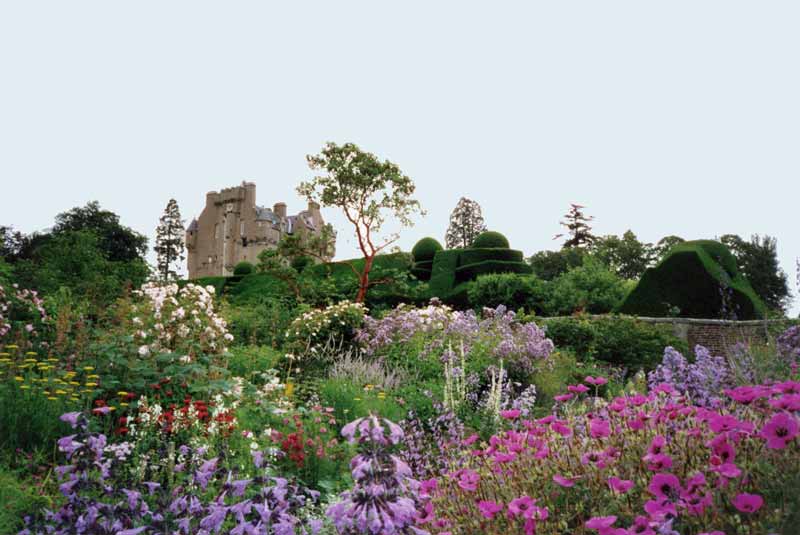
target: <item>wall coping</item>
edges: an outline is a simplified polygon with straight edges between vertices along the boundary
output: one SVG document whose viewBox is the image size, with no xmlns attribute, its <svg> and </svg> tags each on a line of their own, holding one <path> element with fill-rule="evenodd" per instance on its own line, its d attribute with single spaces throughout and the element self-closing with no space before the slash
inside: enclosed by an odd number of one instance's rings
<svg viewBox="0 0 800 535">
<path fill-rule="evenodd" d="M 792 322 L 796 322 L 797 320 L 788 318 L 784 319 L 742 320 L 707 319 L 691 318 L 672 318 L 620 315 L 587 314 L 578 316 L 553 316 L 547 317 L 543 316 L 534 318 L 543 320 L 554 319 L 561 319 L 600 318 L 619 317 L 628 318 L 649 323 L 679 324 L 686 325 L 713 325 L 736 326 L 760 326 Z"/>
</svg>

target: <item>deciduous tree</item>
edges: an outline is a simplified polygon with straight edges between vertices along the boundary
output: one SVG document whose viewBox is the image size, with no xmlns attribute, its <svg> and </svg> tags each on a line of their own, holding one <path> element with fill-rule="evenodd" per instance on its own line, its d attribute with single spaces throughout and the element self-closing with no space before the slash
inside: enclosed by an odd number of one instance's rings
<svg viewBox="0 0 800 535">
<path fill-rule="evenodd" d="M 376 255 L 397 241 L 400 235 L 396 233 L 381 238 L 380 234 L 387 215 L 393 215 L 403 227 L 412 225 L 411 216 L 416 212 L 422 213 L 419 202 L 413 198 L 415 186 L 412 180 L 402 172 L 397 165 L 387 160 L 382 161 L 374 154 L 363 151 L 353 143 L 338 144 L 330 142 L 326 144 L 319 154 L 306 156 L 310 169 L 321 173 L 309 181 L 301 183 L 297 189 L 299 194 L 325 207 L 336 207 L 342 210 L 346 218 L 353 226 L 359 248 L 365 261 L 360 271 L 351 265 L 358 278 L 359 286 L 356 301 L 363 302 L 370 285 L 370 272 Z"/>
<path fill-rule="evenodd" d="M 487 230 L 480 206 L 477 202 L 462 196 L 450 216 L 450 223 L 445 238 L 445 242 L 448 249 L 469 247 L 478 235 Z"/>
</svg>

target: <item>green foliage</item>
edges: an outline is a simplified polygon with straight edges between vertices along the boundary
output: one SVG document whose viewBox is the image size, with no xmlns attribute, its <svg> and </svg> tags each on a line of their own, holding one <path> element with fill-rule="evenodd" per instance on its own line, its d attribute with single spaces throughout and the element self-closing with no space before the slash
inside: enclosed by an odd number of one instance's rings
<svg viewBox="0 0 800 535">
<path fill-rule="evenodd" d="M 545 308 L 548 315 L 568 315 L 578 311 L 583 311 L 596 314 L 609 312 L 615 309 L 622 301 L 628 290 L 626 282 L 597 261 L 587 259 L 582 266 L 573 269 L 561 275 L 550 283 L 547 302 Z"/>
<path fill-rule="evenodd" d="M 245 305 L 238 305 L 224 304 L 221 312 L 228 322 L 229 330 L 234 337 L 234 343 L 241 344 L 264 346 L 275 348 L 281 347 L 284 343 L 286 330 L 296 315 L 294 301 L 284 299 L 267 297 L 261 300 L 249 302 Z"/>
<path fill-rule="evenodd" d="M 210 286 L 214 288 L 215 295 L 220 296 L 222 295 L 227 282 L 228 278 L 220 276 L 213 276 L 211 277 L 206 277 L 195 279 L 193 282 L 204 287 Z M 185 285 L 189 281 L 182 281 L 181 284 Z"/>
<path fill-rule="evenodd" d="M 456 282 L 465 282 L 473 280 L 480 275 L 491 273 L 512 273 L 529 274 L 533 272 L 530 266 L 522 262 L 497 260 L 487 260 L 483 261 L 461 266 L 456 269 Z"/>
<path fill-rule="evenodd" d="M 39 511 L 43 508 L 51 505 L 49 500 L 37 492 L 39 486 L 33 481 L 20 479 L 16 473 L 8 471 L 0 467 L 0 533 L 18 533 L 24 526 L 23 520 L 26 515 Z"/>
<path fill-rule="evenodd" d="M 318 384 L 319 396 L 323 404 L 334 408 L 334 414 L 337 420 L 346 422 L 374 413 L 393 421 L 400 421 L 405 417 L 407 409 L 399 403 L 398 398 L 395 394 L 371 389 L 365 385 L 355 384 L 345 379 L 325 379 Z"/>
<path fill-rule="evenodd" d="M 481 233 L 486 231 L 486 226 L 481 211 L 480 205 L 475 201 L 462 197 L 453 211 L 450 216 L 450 221 L 445 238 L 446 245 L 449 249 L 460 248 L 466 248 L 472 246 L 475 239 Z"/>
<path fill-rule="evenodd" d="M 620 308 L 622 313 L 647 316 L 669 316 L 674 309 L 680 317 L 755 319 L 764 315 L 766 309 L 746 279 L 738 271 L 735 259 L 723 244 L 707 240 L 680 243 L 674 246 L 666 258 L 653 268 L 647 270 L 635 288 L 628 294 Z"/>
<path fill-rule="evenodd" d="M 430 292 L 432 296 L 445 296 L 452 290 L 455 283 L 455 272 L 458 266 L 461 250 L 444 250 L 436 253 L 433 264 L 431 278 L 429 284 Z"/>
<path fill-rule="evenodd" d="M 589 317 L 585 316 L 577 316 L 566 318 L 541 318 L 536 320 L 547 329 L 547 335 L 560 350 L 566 349 L 573 352 L 579 360 L 591 359 L 625 367 L 630 371 L 641 369 L 650 370 L 660 363 L 665 346 L 672 346 L 684 353 L 689 351 L 686 343 L 672 334 L 671 328 L 667 325 L 652 325 L 631 317 L 619 316 Z"/>
<path fill-rule="evenodd" d="M 179 208 L 175 199 L 170 199 L 156 229 L 156 239 L 154 250 L 157 256 L 156 265 L 156 270 L 163 282 L 178 280 L 178 272 L 181 267 L 180 265 L 185 258 L 184 254 L 185 246 L 185 233 L 184 224 L 180 214 Z"/>
<path fill-rule="evenodd" d="M 243 261 L 236 264 L 234 268 L 234 275 L 239 276 L 251 275 L 254 271 L 254 266 L 251 262 Z"/>
<path fill-rule="evenodd" d="M 487 248 L 491 249 L 496 248 L 508 249 L 510 246 L 506 237 L 499 232 L 491 231 L 486 231 L 477 236 L 472 243 L 471 248 L 479 249 L 482 248 Z"/>
<path fill-rule="evenodd" d="M 459 265 L 464 266 L 490 260 L 513 262 L 523 262 L 523 255 L 521 251 L 504 248 L 470 248 L 461 250 L 459 258 Z"/>
<path fill-rule="evenodd" d="M 655 258 L 655 253 L 652 244 L 640 242 L 632 231 L 628 230 L 621 237 L 610 235 L 599 238 L 591 245 L 591 254 L 621 277 L 625 279 L 638 279 L 642 274 L 653 262 Z"/>
<path fill-rule="evenodd" d="M 528 261 L 532 268 L 534 273 L 542 280 L 549 281 L 574 268 L 582 265 L 584 257 L 587 253 L 583 248 L 568 248 L 557 251 L 540 251 L 531 256 Z"/>
<path fill-rule="evenodd" d="M 563 244 L 563 248 L 585 247 L 590 245 L 597 239 L 591 232 L 591 228 L 588 223 L 594 219 L 592 216 L 585 216 L 583 213 L 584 206 L 572 203 L 570 206 L 570 210 L 565 216 L 565 220 L 560 222 L 560 225 L 566 228 L 568 237 L 567 241 Z M 564 234 L 557 234 L 554 239 L 564 236 Z"/>
<path fill-rule="evenodd" d="M 231 348 L 227 357 L 227 366 L 228 370 L 233 376 L 242 377 L 254 383 L 258 382 L 256 376 L 270 369 L 277 369 L 284 355 L 283 352 L 269 346 L 261 345 L 242 345 Z"/>
<path fill-rule="evenodd" d="M 144 261 L 138 258 L 128 261 L 114 261 L 109 259 L 101 245 L 100 239 L 95 233 L 88 231 L 64 231 L 49 237 L 37 248 L 30 259 L 19 260 L 14 267 L 14 272 L 22 286 L 36 288 L 43 294 L 53 293 L 61 287 L 69 288 L 73 293 L 99 306 L 105 306 L 124 293 L 128 286 L 138 287 L 145 279 L 149 271 Z"/>
<path fill-rule="evenodd" d="M 313 265 L 314 261 L 312 257 L 304 255 L 296 257 L 292 259 L 290 264 L 292 268 L 298 273 L 302 273 L 308 266 Z"/>
<path fill-rule="evenodd" d="M 780 268 L 777 252 L 777 239 L 767 236 L 753 235 L 748 242 L 736 235 L 724 235 L 719 240 L 729 247 L 736 258 L 736 262 L 740 273 L 747 279 L 755 292 L 770 310 L 783 314 L 788 306 L 791 298 L 786 273 Z"/>
<path fill-rule="evenodd" d="M 501 304 L 513 310 L 524 309 L 529 312 L 541 313 L 546 299 L 546 288 L 543 282 L 534 275 L 524 275 L 513 273 L 497 273 L 482 275 L 468 285 L 468 294 L 470 306 L 477 309 L 485 307 L 496 308 Z"/>
<path fill-rule="evenodd" d="M 418 241 L 411 250 L 412 257 L 415 263 L 423 261 L 432 261 L 437 252 L 443 250 L 442 245 L 435 239 L 431 237 L 426 237 Z"/>
</svg>

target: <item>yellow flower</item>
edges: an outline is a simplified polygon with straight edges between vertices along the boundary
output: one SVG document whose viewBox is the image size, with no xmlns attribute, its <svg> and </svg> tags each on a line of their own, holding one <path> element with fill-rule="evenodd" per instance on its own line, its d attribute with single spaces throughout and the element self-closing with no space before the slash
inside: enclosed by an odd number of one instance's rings
<svg viewBox="0 0 800 535">
<path fill-rule="evenodd" d="M 27 353 L 26 351 L 26 355 L 30 355 L 35 356 L 37 355 L 37 353 L 32 351 L 28 351 Z"/>
<path fill-rule="evenodd" d="M 74 381 L 70 381 L 68 384 L 75 386 L 79 386 L 81 384 L 78 382 Z"/>
<path fill-rule="evenodd" d="M 85 383 L 85 386 L 90 387 L 94 387 L 98 386 L 98 383 L 94 382 L 89 382 Z"/>
<path fill-rule="evenodd" d="M 14 378 L 16 381 L 23 382 L 25 379 L 23 377 L 19 376 L 15 376 Z"/>
<path fill-rule="evenodd" d="M 121 407 L 125 407 L 129 406 L 129 403 L 121 402 L 120 405 Z"/>
<path fill-rule="evenodd" d="M 97 379 L 101 376 L 94 374 L 90 375 L 87 375 L 87 378 L 90 379 Z"/>
<path fill-rule="evenodd" d="M 109 410 L 112 411 L 116 410 L 116 407 L 114 406 L 109 406 Z"/>
<path fill-rule="evenodd" d="M 59 389 L 54 392 L 58 395 L 63 395 L 67 393 L 66 391 L 62 390 Z"/>
<path fill-rule="evenodd" d="M 359 397 L 354 397 L 353 400 L 356 401 L 360 401 L 363 399 Z"/>
<path fill-rule="evenodd" d="M 32 388 L 28 385 L 21 385 L 20 388 L 23 389 L 27 389 L 25 390 Z"/>
<path fill-rule="evenodd" d="M 14 344 L 10 344 L 5 346 L 8 349 L 18 349 L 18 345 Z"/>
<path fill-rule="evenodd" d="M 50 362 L 58 362 L 59 359 L 55 358 L 48 358 L 47 360 Z"/>
<path fill-rule="evenodd" d="M 83 366 L 83 370 L 90 371 L 94 370 L 94 367 L 90 366 L 85 366 L 84 368 Z"/>
<path fill-rule="evenodd" d="M 121 391 L 117 392 L 117 395 L 122 396 L 122 397 L 127 396 L 128 393 L 124 391 Z"/>
<path fill-rule="evenodd" d="M 293 393 L 294 389 L 294 384 L 292 383 L 286 383 L 285 388 L 285 394 L 287 397 L 291 397 Z"/>
<path fill-rule="evenodd" d="M 50 396 L 46 398 L 49 400 L 56 400 L 59 398 Z"/>
</svg>

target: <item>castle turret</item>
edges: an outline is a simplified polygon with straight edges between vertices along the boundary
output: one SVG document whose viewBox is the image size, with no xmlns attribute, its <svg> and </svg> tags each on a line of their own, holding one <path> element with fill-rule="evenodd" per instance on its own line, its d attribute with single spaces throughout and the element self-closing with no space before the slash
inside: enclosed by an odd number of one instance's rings
<svg viewBox="0 0 800 535">
<path fill-rule="evenodd" d="M 280 202 L 274 204 L 273 211 L 277 217 L 281 220 L 286 219 L 287 215 L 287 207 L 286 203 Z"/>
</svg>

